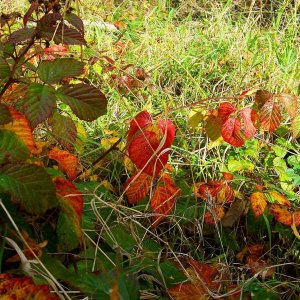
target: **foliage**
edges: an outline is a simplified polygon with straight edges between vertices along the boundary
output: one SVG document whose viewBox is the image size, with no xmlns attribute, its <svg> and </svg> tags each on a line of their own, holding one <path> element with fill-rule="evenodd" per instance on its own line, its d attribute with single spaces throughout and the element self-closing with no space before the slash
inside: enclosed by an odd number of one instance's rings
<svg viewBox="0 0 300 300">
<path fill-rule="evenodd" d="M 276 299 L 278 294 L 287 298 L 299 297 L 299 232 L 300 220 L 299 197 L 300 169 L 299 146 L 299 105 L 294 86 L 278 93 L 278 87 L 264 87 L 264 81 L 250 83 L 262 89 L 249 89 L 249 83 L 233 81 L 229 89 L 226 75 L 230 67 L 236 73 L 235 62 L 229 57 L 219 57 L 221 50 L 232 52 L 231 41 L 207 39 L 206 32 L 193 31 L 193 48 L 188 41 L 182 49 L 184 56 L 178 58 L 182 44 L 164 50 L 164 35 L 155 42 L 161 59 L 146 69 L 137 63 L 143 60 L 150 48 L 145 23 L 154 21 L 159 29 L 158 13 L 163 16 L 166 31 L 184 34 L 178 10 L 163 10 L 158 6 L 149 14 L 150 3 L 131 3 L 132 13 L 141 20 L 131 16 L 121 5 L 103 23 L 107 31 L 105 38 L 93 34 L 90 21 L 86 25 L 75 12 L 83 3 L 75 1 L 30 1 L 30 6 L 23 15 L 13 13 L 1 15 L 0 68 L 0 218 L 1 225 L 0 264 L 0 294 L 9 299 L 46 299 L 87 297 L 91 299 L 138 299 L 142 298 L 181 299 Z M 215 26 L 222 26 L 223 18 L 232 8 L 227 1 L 218 21 L 209 23 L 214 35 Z M 257 38 L 250 33 L 245 48 L 261 50 Z M 196 52 L 198 45 L 206 41 L 213 44 L 213 51 Z M 295 48 L 291 46 L 285 66 L 290 70 Z M 252 58 L 246 77 L 254 76 L 256 57 Z M 194 23 L 187 17 L 190 31 Z M 243 26 L 249 25 L 250 15 Z M 277 53 L 278 61 L 283 53 Z"/>
</svg>

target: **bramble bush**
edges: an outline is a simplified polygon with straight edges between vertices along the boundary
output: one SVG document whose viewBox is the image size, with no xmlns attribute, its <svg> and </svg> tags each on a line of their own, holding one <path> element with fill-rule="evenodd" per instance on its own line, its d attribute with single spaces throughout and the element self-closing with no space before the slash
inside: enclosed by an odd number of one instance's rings
<svg viewBox="0 0 300 300">
<path fill-rule="evenodd" d="M 203 299 L 221 297 L 225 299 L 260 299 L 276 296 L 270 289 L 282 279 L 276 275 L 276 267 L 284 266 L 286 262 L 282 257 L 275 266 L 271 246 L 273 240 L 282 237 L 282 248 L 291 243 L 299 247 L 300 210 L 297 206 L 300 180 L 299 168 L 300 164 L 299 154 L 295 151 L 300 133 L 300 118 L 297 96 L 283 93 L 276 94 L 263 90 L 252 90 L 224 98 L 212 97 L 153 116 L 147 111 L 141 111 L 130 121 L 124 145 L 120 146 L 121 139 L 114 140 L 108 148 L 92 165 L 94 166 L 116 150 L 123 159 L 116 166 L 122 184 L 118 192 L 109 182 L 85 181 L 90 172 L 84 170 L 79 159 L 79 151 L 84 145 L 82 121 L 91 122 L 107 113 L 107 98 L 89 78 L 88 67 L 103 60 L 103 72 L 109 75 L 110 83 L 121 96 L 154 88 L 149 75 L 142 67 L 131 66 L 117 67 L 115 61 L 107 56 L 84 58 L 83 48 L 87 46 L 83 21 L 74 11 L 71 1 L 33 1 L 22 18 L 23 26 L 19 24 L 20 14 L 1 15 L 0 66 L 0 208 L 1 235 L 0 260 L 0 295 L 22 299 L 72 299 L 73 295 L 88 296 L 92 299 L 136 299 L 154 297 L 178 299 Z M 181 144 L 180 135 L 176 135 L 178 121 L 170 117 L 175 110 L 188 111 L 187 126 L 202 132 L 207 136 L 211 148 L 218 147 L 229 156 L 225 167 L 210 180 L 195 182 L 184 168 L 177 173 L 171 163 L 172 146 Z M 230 270 L 224 247 L 230 252 L 238 252 L 235 259 L 246 268 L 250 279 L 244 282 L 235 279 L 239 270 Z M 205 256 L 197 253 L 196 246 L 204 248 L 210 244 L 216 245 L 223 249 L 215 251 L 216 257 L 205 263 Z M 254 166 L 248 157 L 256 157 L 255 162 L 259 164 L 257 149 L 265 161 L 265 174 L 248 174 Z M 280 181 L 280 186 L 267 174 L 268 168 L 274 168 Z M 268 151 L 267 144 L 271 138 L 279 142 L 275 152 Z M 290 137 L 289 155 L 279 147 L 287 140 L 286 136 Z M 246 245 L 236 233 L 239 227 L 249 241 Z M 289 294 L 293 284 L 288 282 L 280 291 Z M 295 278 L 298 272 L 293 264 L 286 263 Z M 215 109 L 208 109 L 207 101 L 216 103 Z M 257 135 L 261 137 L 262 146 L 258 148 Z M 255 234 L 265 236 L 258 243 Z M 263 280 L 271 278 L 274 282 L 267 284 Z M 127 69 L 132 67 L 136 69 L 133 75 Z M 198 228 L 203 228 L 202 238 Z"/>
</svg>

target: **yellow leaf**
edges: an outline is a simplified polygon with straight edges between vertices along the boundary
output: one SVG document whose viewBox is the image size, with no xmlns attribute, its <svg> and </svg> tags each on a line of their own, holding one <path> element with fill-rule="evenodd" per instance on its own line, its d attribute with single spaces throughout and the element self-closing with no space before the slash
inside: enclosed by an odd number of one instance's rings
<svg viewBox="0 0 300 300">
<path fill-rule="evenodd" d="M 205 109 L 197 108 L 199 109 L 194 109 L 190 111 L 188 118 L 188 125 L 194 129 L 205 119 L 207 112 Z"/>
<path fill-rule="evenodd" d="M 83 150 L 88 138 L 88 136 L 85 129 L 83 125 L 79 123 L 76 123 L 77 133 L 77 137 L 74 146 L 77 151 L 77 152 L 82 153 Z"/>
</svg>

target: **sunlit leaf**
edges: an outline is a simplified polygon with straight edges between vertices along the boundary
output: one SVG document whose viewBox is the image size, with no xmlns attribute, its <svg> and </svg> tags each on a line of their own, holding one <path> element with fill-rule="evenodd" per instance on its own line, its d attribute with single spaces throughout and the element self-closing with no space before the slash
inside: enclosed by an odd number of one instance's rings
<svg viewBox="0 0 300 300">
<path fill-rule="evenodd" d="M 0 190 L 2 190 L 9 193 L 18 199 L 27 211 L 36 215 L 40 215 L 50 208 L 57 206 L 57 199 L 55 193 L 55 188 L 51 178 L 43 168 L 32 164 L 19 164 L 15 163 L 13 164 L 7 164 L 0 168 Z"/>
<path fill-rule="evenodd" d="M 266 191 L 267 194 L 271 197 L 272 201 L 276 201 L 277 203 L 278 204 L 285 205 L 289 207 L 291 206 L 291 204 L 287 198 L 286 197 L 286 196 L 274 190 L 272 191 Z"/>
<path fill-rule="evenodd" d="M 294 140 L 295 139 L 297 138 L 300 137 L 300 114 L 298 115 L 292 120 L 291 127 L 292 132 Z"/>
<path fill-rule="evenodd" d="M 241 135 L 241 123 L 239 119 L 235 118 L 228 118 L 226 122 L 223 124 L 222 129 L 222 136 L 225 141 L 232 145 L 236 147 L 240 147 L 244 145 L 244 141 Z"/>
<path fill-rule="evenodd" d="M 293 224 L 293 220 L 294 220 L 295 226 L 300 226 L 300 210 L 298 209 L 292 209 L 286 206 L 284 206 L 277 204 L 271 204 L 269 207 L 269 209 L 272 214 L 276 220 L 277 221 L 287 226 L 291 226 Z"/>
<path fill-rule="evenodd" d="M 231 114 L 236 111 L 236 107 L 232 104 L 228 102 L 224 102 L 220 104 L 218 108 L 218 118 L 222 121 L 220 122 L 225 123 L 228 119 Z"/>
<path fill-rule="evenodd" d="M 76 178 L 77 174 L 78 161 L 77 157 L 69 152 L 64 150 L 60 150 L 59 148 L 55 147 L 53 149 L 49 150 L 48 154 L 48 158 L 56 160 L 58 162 L 59 168 L 60 170 L 66 173 L 69 178 L 69 179 L 73 180 Z"/>
<path fill-rule="evenodd" d="M 68 84 L 63 86 L 57 90 L 57 96 L 61 101 L 70 106 L 75 115 L 82 120 L 88 121 L 92 121 L 96 119 L 100 116 L 106 113 L 107 105 L 107 100 L 104 94 L 92 85 L 86 84 Z"/>
<path fill-rule="evenodd" d="M 205 127 L 207 136 L 213 141 L 217 141 L 221 136 L 222 124 L 221 120 L 216 116 L 212 114 L 210 114 L 207 119 L 206 121 L 206 125 Z"/>
<path fill-rule="evenodd" d="M 198 108 L 196 109 L 191 110 L 188 116 L 188 125 L 194 129 L 203 121 L 207 113 L 208 112 L 204 109 L 203 109 Z"/>
<path fill-rule="evenodd" d="M 256 131 L 256 129 L 255 124 L 257 119 L 257 115 L 255 111 L 250 108 L 243 108 L 240 112 L 240 114 L 244 122 L 244 135 L 246 139 L 253 137 Z"/>
<path fill-rule="evenodd" d="M 297 102 L 298 100 L 296 95 L 282 93 L 278 96 L 281 103 L 283 105 L 292 120 L 295 116 L 296 118 L 297 110 L 297 106 L 298 108 Z"/>
<path fill-rule="evenodd" d="M 124 185 L 125 193 L 129 203 L 132 204 L 136 204 L 146 196 L 150 189 L 153 178 L 149 175 L 145 173 L 141 173 L 141 174 L 137 173 L 128 179 Z"/>
<path fill-rule="evenodd" d="M 258 217 L 263 214 L 263 213 L 267 206 L 267 199 L 263 192 L 255 192 L 251 194 L 250 199 L 251 204 L 255 217 Z"/>
<path fill-rule="evenodd" d="M 259 119 L 261 124 L 263 128 L 270 132 L 272 132 L 276 130 L 279 126 L 281 121 L 281 112 L 280 108 L 277 104 L 272 101 L 267 101 L 263 106 L 259 112 Z"/>
<path fill-rule="evenodd" d="M 152 123 L 152 119 L 150 114 L 146 111 L 141 111 L 136 117 L 130 121 L 130 125 L 128 133 L 128 137 L 127 138 L 129 144 L 137 134 L 140 131 L 144 128 Z"/>
<path fill-rule="evenodd" d="M 165 218 L 165 217 L 169 215 L 173 209 L 175 202 L 176 197 L 180 196 L 180 188 L 176 187 L 170 175 L 164 173 L 163 175 L 158 186 L 157 186 L 151 199 L 151 205 L 153 212 L 158 215 L 153 216 L 154 222 L 151 227 L 157 227 Z"/>
</svg>

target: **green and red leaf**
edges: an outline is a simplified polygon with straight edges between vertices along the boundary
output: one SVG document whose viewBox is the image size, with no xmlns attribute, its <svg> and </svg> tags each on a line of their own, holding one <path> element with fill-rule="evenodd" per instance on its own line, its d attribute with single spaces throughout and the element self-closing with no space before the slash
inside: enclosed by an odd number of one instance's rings
<svg viewBox="0 0 300 300">
<path fill-rule="evenodd" d="M 281 120 L 281 112 L 280 108 L 277 104 L 272 101 L 267 101 L 263 106 L 259 112 L 259 119 L 261 124 L 263 128 L 272 133 L 273 132 L 279 127 Z"/>
</svg>

